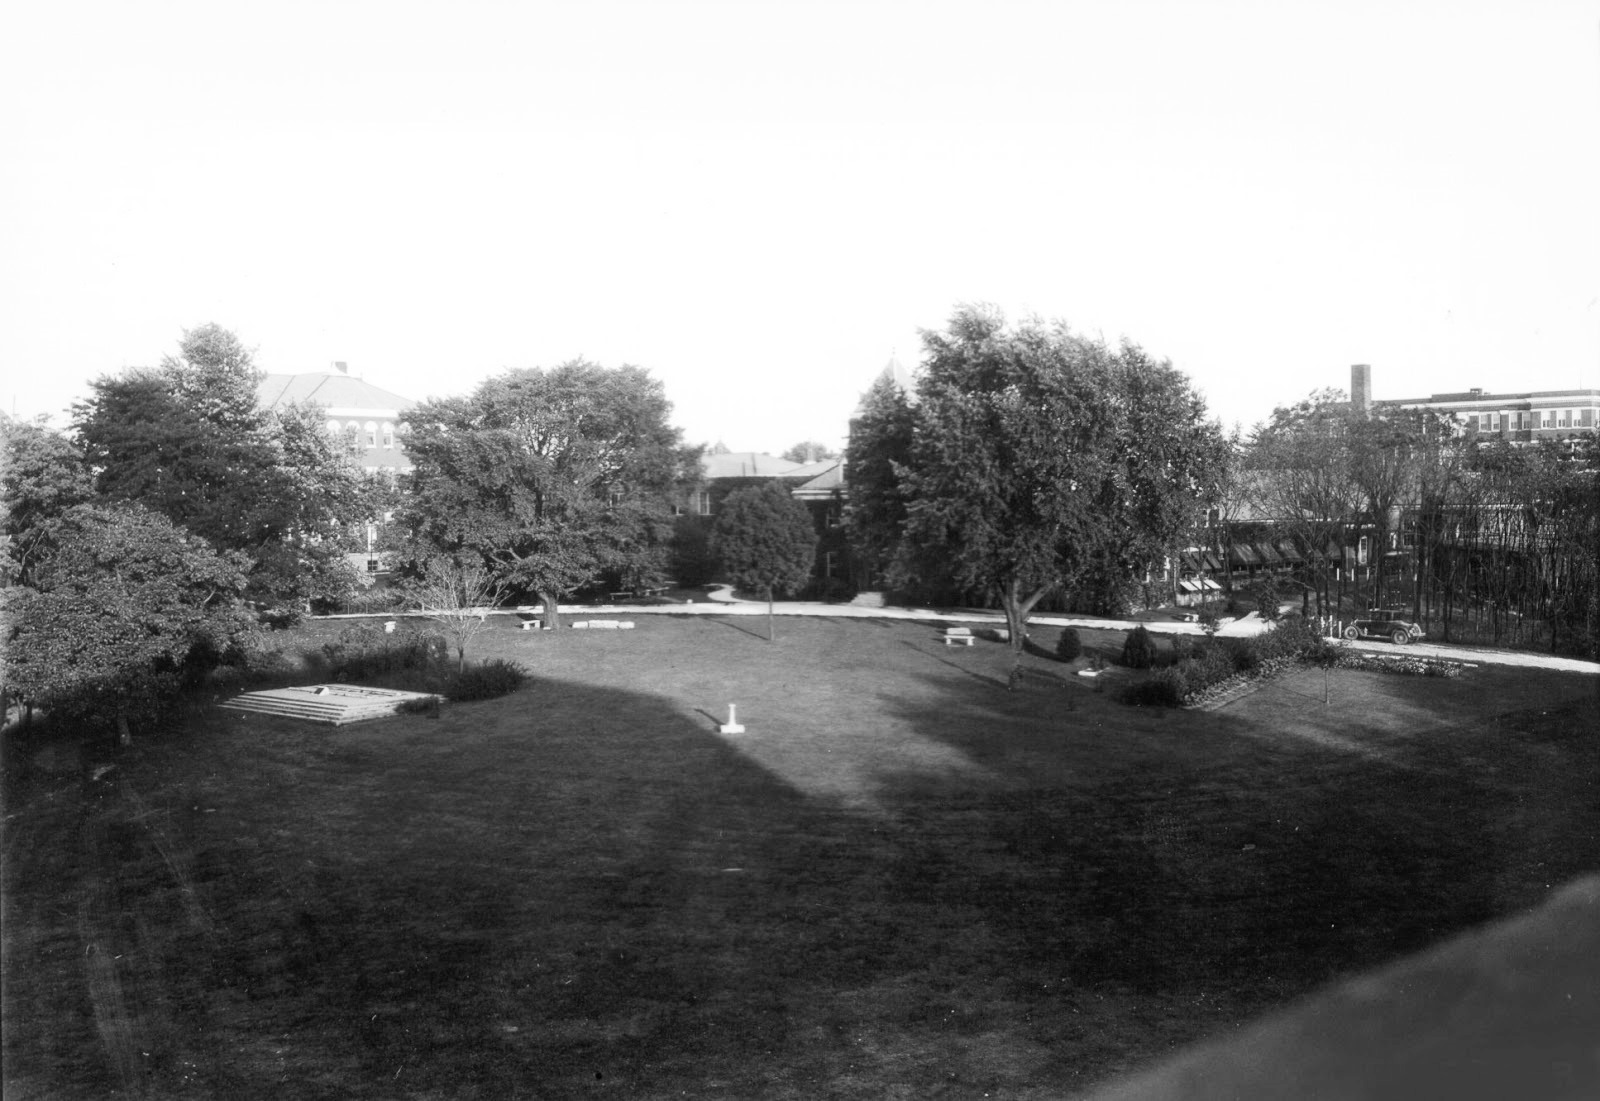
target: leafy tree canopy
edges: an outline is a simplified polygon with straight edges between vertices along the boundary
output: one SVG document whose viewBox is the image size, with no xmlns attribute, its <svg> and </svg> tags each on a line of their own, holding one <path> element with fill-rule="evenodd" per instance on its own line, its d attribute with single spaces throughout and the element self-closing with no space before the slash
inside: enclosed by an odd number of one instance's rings
<svg viewBox="0 0 1600 1101">
<path fill-rule="evenodd" d="M 782 482 L 738 489 L 724 499 L 711 532 L 711 549 L 720 564 L 723 575 L 736 587 L 749 591 L 785 594 L 796 592 L 808 582 L 814 564 L 817 536 L 809 513 L 803 504 L 793 498 Z"/>
<path fill-rule="evenodd" d="M 219 553 L 166 518 L 136 505 L 82 504 L 45 523 L 51 552 L 36 567 L 34 588 L 13 589 L 7 594 L 9 683 L 23 698 L 53 711 L 93 720 L 116 721 L 126 738 L 130 715 L 155 709 L 172 697 L 184 674 L 217 659 L 250 625 L 241 605 L 247 561 L 238 553 Z"/>
<path fill-rule="evenodd" d="M 1124 576 L 1167 548 L 1219 477 L 1228 456 L 1219 426 L 1206 419 L 1203 401 L 1170 363 L 1154 361 L 1130 341 L 1113 350 L 1071 332 L 1064 323 L 1031 321 L 1011 329 L 992 307 L 960 307 L 944 333 L 924 331 L 925 361 L 919 380 L 909 460 L 900 468 L 907 518 L 898 558 L 901 574 L 914 578 L 951 570 L 959 585 L 997 593 L 1006 612 L 1014 655 L 1020 657 L 1027 617 L 1040 598 L 1059 587 L 1071 589 L 1095 574 Z"/>
<path fill-rule="evenodd" d="M 232 334 L 212 324 L 184 333 L 179 356 L 168 356 L 157 369 L 142 368 L 94 380 L 89 399 L 75 407 L 77 433 L 101 495 L 111 500 L 138 501 L 221 548 L 246 551 L 256 561 L 252 585 L 264 599 L 293 599 L 307 595 L 302 579 L 316 589 L 337 548 L 330 542 L 341 526 L 370 516 L 361 478 L 336 441 L 327 438 L 319 412 L 295 407 L 269 412 L 257 407 L 257 386 L 261 376 L 248 352 Z"/>
<path fill-rule="evenodd" d="M 912 407 L 906 393 L 890 379 L 880 378 L 863 398 L 862 404 L 851 424 L 848 467 L 849 502 L 845 516 L 846 531 L 854 552 L 872 573 L 871 583 L 876 583 L 899 544 L 907 517 L 901 472 L 910 460 L 914 426 Z"/>
<path fill-rule="evenodd" d="M 477 553 L 503 581 L 540 596 L 553 626 L 558 598 L 597 580 L 607 571 L 630 573 L 634 579 L 660 570 L 668 552 L 673 506 L 683 486 L 697 474 L 698 450 L 683 447 L 680 432 L 668 424 L 670 407 L 660 383 L 639 367 L 604 368 L 580 359 L 549 369 L 518 369 L 485 381 L 471 396 L 431 401 L 410 409 L 402 418 L 408 429 L 407 450 L 413 461 L 412 494 L 401 515 L 419 545 L 416 555 Z"/>
<path fill-rule="evenodd" d="M 42 526 L 75 505 L 89 501 L 94 496 L 93 481 L 80 453 L 70 440 L 51 429 L 42 421 L 17 421 L 0 416 L 0 445 L 3 449 L 3 464 L 0 468 L 0 531 L 6 538 L 6 579 L 29 585 L 32 568 L 44 550 Z"/>
</svg>

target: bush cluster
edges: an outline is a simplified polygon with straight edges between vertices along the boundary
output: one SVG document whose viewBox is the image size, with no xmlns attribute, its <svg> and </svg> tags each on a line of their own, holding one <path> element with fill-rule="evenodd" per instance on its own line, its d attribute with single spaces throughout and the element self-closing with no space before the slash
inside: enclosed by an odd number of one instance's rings
<svg viewBox="0 0 1600 1101">
<path fill-rule="evenodd" d="M 448 659 L 448 643 L 442 635 L 409 629 L 390 635 L 373 624 L 360 624 L 343 630 L 337 641 L 325 644 L 321 648 L 328 675 L 339 680 L 364 679 L 400 671 L 425 670 Z"/>
<path fill-rule="evenodd" d="M 1330 642 L 1318 635 L 1314 627 L 1302 618 L 1283 621 L 1269 631 L 1251 638 L 1195 640 L 1192 636 L 1179 636 L 1174 645 L 1175 664 L 1156 671 L 1149 679 L 1132 686 L 1124 695 L 1127 702 L 1141 705 L 1177 706 L 1218 688 L 1234 678 L 1268 676 L 1302 660 L 1320 664 L 1332 661 L 1337 652 Z"/>
<path fill-rule="evenodd" d="M 522 687 L 528 676 L 527 670 L 517 663 L 501 659 L 497 659 L 470 668 L 453 675 L 444 693 L 453 701 L 460 702 L 490 699 L 513 693 Z"/>
<path fill-rule="evenodd" d="M 1335 664 L 1338 668 L 1393 673 L 1405 675 L 1447 678 L 1459 677 L 1463 668 L 1460 664 L 1441 660 L 1410 656 L 1386 657 L 1353 650 L 1346 650 L 1338 653 Z"/>
<path fill-rule="evenodd" d="M 1124 702 L 1137 706 L 1179 707 L 1188 696 L 1187 682 L 1182 670 L 1177 666 L 1168 666 L 1156 670 L 1149 678 L 1131 685 L 1125 691 L 1123 697 Z"/>
</svg>

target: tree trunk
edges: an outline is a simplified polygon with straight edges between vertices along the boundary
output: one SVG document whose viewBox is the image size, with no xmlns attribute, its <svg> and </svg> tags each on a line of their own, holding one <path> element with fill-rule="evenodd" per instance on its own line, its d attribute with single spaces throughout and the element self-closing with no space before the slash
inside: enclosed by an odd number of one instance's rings
<svg viewBox="0 0 1600 1101">
<path fill-rule="evenodd" d="M 558 594 L 551 592 L 540 591 L 539 595 L 543 606 L 543 628 L 553 630 L 559 628 L 559 617 Z"/>
<path fill-rule="evenodd" d="M 465 667 L 465 641 L 458 643 L 457 647 L 458 655 L 458 674 L 464 673 Z"/>
<path fill-rule="evenodd" d="M 770 584 L 768 587 L 768 622 L 769 634 L 768 639 L 770 643 L 775 640 L 774 625 L 774 606 L 773 589 Z"/>
<path fill-rule="evenodd" d="M 1008 636 L 1011 653 L 1011 664 L 1008 676 L 1008 689 L 1014 690 L 1022 678 L 1020 662 L 1026 639 L 1026 623 L 1031 610 L 1048 591 L 1048 587 L 1043 587 L 1024 597 L 1016 580 L 1010 580 L 1001 590 L 1002 604 L 1006 615 Z"/>
</svg>

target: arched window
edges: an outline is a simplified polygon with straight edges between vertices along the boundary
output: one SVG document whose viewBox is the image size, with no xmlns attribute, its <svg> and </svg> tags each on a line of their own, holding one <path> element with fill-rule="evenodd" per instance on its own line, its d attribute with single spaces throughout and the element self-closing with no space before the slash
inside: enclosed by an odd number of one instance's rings
<svg viewBox="0 0 1600 1101">
<path fill-rule="evenodd" d="M 342 433 L 343 429 L 342 423 L 336 419 L 328 419 L 326 426 L 327 430 L 330 435 L 338 436 Z"/>
<path fill-rule="evenodd" d="M 383 437 L 383 447 L 391 450 L 394 446 L 394 426 L 392 422 L 384 422 L 382 427 Z"/>
<path fill-rule="evenodd" d="M 366 441 L 366 446 L 374 449 L 377 445 L 377 425 L 375 421 L 369 421 L 365 423 Z"/>
</svg>

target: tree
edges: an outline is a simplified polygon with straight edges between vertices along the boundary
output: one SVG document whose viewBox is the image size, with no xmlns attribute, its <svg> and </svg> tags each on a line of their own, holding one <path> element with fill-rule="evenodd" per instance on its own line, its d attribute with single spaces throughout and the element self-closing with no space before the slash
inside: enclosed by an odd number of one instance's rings
<svg viewBox="0 0 1600 1101">
<path fill-rule="evenodd" d="M 865 396 L 850 426 L 849 459 L 846 469 L 849 493 L 844 522 L 854 558 L 861 563 L 866 575 L 861 580 L 869 587 L 878 585 L 902 539 L 907 513 L 900 472 L 910 460 L 914 429 L 913 409 L 905 392 L 890 378 L 879 378 Z"/>
<path fill-rule="evenodd" d="M 840 457 L 838 452 L 816 441 L 804 441 L 791 447 L 782 453 L 781 458 L 791 462 L 804 464 L 836 459 Z"/>
<path fill-rule="evenodd" d="M 138 501 L 221 548 L 246 552 L 253 559 L 252 596 L 274 602 L 297 600 L 326 585 L 338 548 L 333 541 L 342 525 L 366 519 L 359 475 L 337 443 L 329 439 L 315 410 L 294 408 L 269 413 L 257 407 L 257 387 L 261 374 L 237 338 L 214 324 L 185 332 L 178 357 L 167 356 L 160 367 L 136 369 L 93 381 L 90 399 L 74 407 L 77 434 L 101 495 L 111 500 Z"/>
<path fill-rule="evenodd" d="M 35 587 L 11 590 L 7 597 L 9 686 L 25 701 L 68 716 L 116 726 L 122 744 L 131 741 L 130 718 L 156 711 L 177 692 L 185 679 L 213 664 L 250 625 L 241 605 L 246 559 L 235 553 L 218 553 L 162 516 L 136 505 L 82 504 L 46 524 L 50 551 L 35 570 Z"/>
<path fill-rule="evenodd" d="M 495 576 L 481 561 L 464 561 L 437 556 L 422 563 L 417 576 L 408 583 L 407 591 L 425 616 L 439 625 L 454 644 L 458 657 L 458 671 L 465 672 L 465 654 L 469 642 L 488 626 L 487 612 L 498 605 L 506 589 L 505 581 Z"/>
<path fill-rule="evenodd" d="M 520 369 L 486 380 L 469 397 L 434 400 L 412 408 L 401 418 L 408 428 L 407 450 L 413 461 L 412 493 L 399 518 L 414 540 L 417 557 L 477 555 L 496 576 L 514 588 L 535 593 L 544 604 L 546 626 L 557 627 L 559 598 L 597 580 L 608 570 L 660 569 L 669 552 L 673 504 L 680 489 L 696 472 L 699 451 L 682 445 L 679 431 L 666 422 L 671 408 L 660 384 L 639 367 L 605 368 L 577 359 L 550 370 Z"/>
<path fill-rule="evenodd" d="M 1334 614 L 1343 596 L 1334 592 L 1332 570 L 1341 564 L 1337 556 L 1361 510 L 1362 491 L 1352 474 L 1349 458 L 1348 403 L 1341 390 L 1319 390 L 1294 406 L 1276 408 L 1270 420 L 1255 429 L 1248 460 L 1252 475 L 1244 482 L 1262 510 L 1297 536 L 1306 547 L 1321 614 Z"/>
<path fill-rule="evenodd" d="M 711 547 L 727 580 L 740 589 L 766 593 L 769 605 L 769 641 L 773 638 L 772 617 L 774 593 L 791 593 L 807 584 L 814 564 L 817 541 L 814 525 L 805 506 L 793 498 L 783 484 L 775 481 L 765 485 L 736 490 L 725 498 L 712 530 Z"/>
<path fill-rule="evenodd" d="M 44 420 L 18 421 L 0 415 L 0 446 L 3 450 L 3 466 L 0 470 L 0 533 L 6 537 L 5 579 L 21 584 L 32 584 L 32 569 L 46 549 L 44 526 L 72 507 L 94 498 L 93 480 L 76 447 L 67 438 L 49 429 Z"/>
<path fill-rule="evenodd" d="M 1126 341 L 1116 352 L 1072 333 L 1064 323 L 1029 322 L 1010 330 L 997 310 L 971 306 L 958 309 L 944 334 L 924 330 L 925 362 L 918 386 L 910 459 L 900 471 L 908 518 L 898 552 L 898 571 L 911 578 L 950 569 L 959 584 L 995 594 L 1005 611 L 1012 650 L 1012 684 L 1018 679 L 1028 617 L 1040 599 L 1056 589 L 1074 589 L 1090 576 L 1128 576 L 1170 545 L 1228 460 L 1219 425 L 1206 419 L 1203 402 L 1180 373 Z"/>
</svg>

